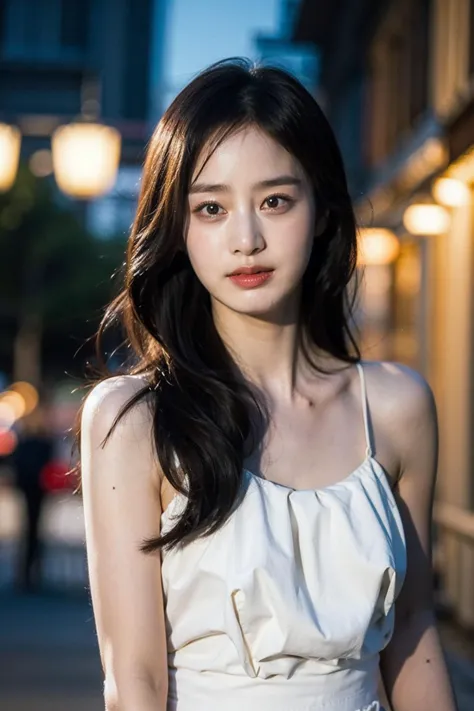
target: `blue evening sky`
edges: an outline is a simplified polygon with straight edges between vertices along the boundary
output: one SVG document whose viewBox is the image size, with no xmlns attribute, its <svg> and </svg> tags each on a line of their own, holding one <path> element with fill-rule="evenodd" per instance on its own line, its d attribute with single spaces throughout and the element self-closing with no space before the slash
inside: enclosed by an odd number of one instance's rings
<svg viewBox="0 0 474 711">
<path fill-rule="evenodd" d="M 255 58 L 254 37 L 259 32 L 271 34 L 277 33 L 282 0 L 169 0 L 170 4 L 168 11 L 168 26 L 166 36 L 165 69 L 166 105 L 193 75 L 211 63 L 227 57 L 240 56 Z"/>
</svg>

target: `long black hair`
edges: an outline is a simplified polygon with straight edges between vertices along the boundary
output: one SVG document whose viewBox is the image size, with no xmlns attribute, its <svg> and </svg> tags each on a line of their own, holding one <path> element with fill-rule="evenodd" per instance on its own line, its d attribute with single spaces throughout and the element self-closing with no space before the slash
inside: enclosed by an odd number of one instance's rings
<svg viewBox="0 0 474 711">
<path fill-rule="evenodd" d="M 309 363 L 314 346 L 346 363 L 357 362 L 361 356 L 351 331 L 352 287 L 357 258 L 357 232 L 341 156 L 331 128 L 314 98 L 295 78 L 278 68 L 256 67 L 246 60 L 234 59 L 217 63 L 198 75 L 175 99 L 159 122 L 148 147 L 137 212 L 129 240 L 123 290 L 108 308 L 98 336 L 99 342 L 105 328 L 118 319 L 125 326 L 128 347 L 134 353 L 134 364 L 125 372 L 143 375 L 147 383 L 119 414 L 117 419 L 145 397 L 153 406 L 153 432 L 160 466 L 173 488 L 187 495 L 184 511 L 169 531 L 144 543 L 142 549 L 147 552 L 176 545 L 216 531 L 228 518 L 242 493 L 243 461 L 258 441 L 258 416 L 264 419 L 264 407 L 242 375 L 215 328 L 209 295 L 194 273 L 185 249 L 185 232 L 188 213 L 188 193 L 198 157 L 205 148 L 211 152 L 229 135 L 247 126 L 255 126 L 274 139 L 298 160 L 312 184 L 318 215 L 326 215 L 325 231 L 316 238 L 302 284 L 300 314 L 300 342 Z"/>
</svg>

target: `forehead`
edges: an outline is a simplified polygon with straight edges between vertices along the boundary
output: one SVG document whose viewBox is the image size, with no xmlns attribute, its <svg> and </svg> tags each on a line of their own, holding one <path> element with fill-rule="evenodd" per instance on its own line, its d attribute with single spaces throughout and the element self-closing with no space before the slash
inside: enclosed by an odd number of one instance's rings
<svg viewBox="0 0 474 711">
<path fill-rule="evenodd" d="M 294 175 L 296 177 L 303 177 L 303 171 L 298 161 L 284 147 L 263 131 L 255 127 L 246 127 L 224 139 L 213 151 L 208 145 L 203 149 L 198 159 L 192 180 L 193 183 L 199 176 L 199 181 L 210 179 L 214 182 L 230 183 L 234 180 L 255 183 L 270 178 L 276 174 Z"/>
</svg>

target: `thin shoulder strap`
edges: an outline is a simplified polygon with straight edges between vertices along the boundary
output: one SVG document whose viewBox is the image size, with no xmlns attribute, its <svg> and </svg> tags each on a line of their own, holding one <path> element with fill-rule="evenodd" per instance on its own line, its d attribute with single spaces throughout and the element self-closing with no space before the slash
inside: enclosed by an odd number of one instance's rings
<svg viewBox="0 0 474 711">
<path fill-rule="evenodd" d="M 360 378 L 361 391 L 361 395 L 363 410 L 364 423 L 366 439 L 366 455 L 368 458 L 373 456 L 374 452 L 371 434 L 369 409 L 365 375 L 362 364 L 359 362 L 357 366 Z"/>
</svg>

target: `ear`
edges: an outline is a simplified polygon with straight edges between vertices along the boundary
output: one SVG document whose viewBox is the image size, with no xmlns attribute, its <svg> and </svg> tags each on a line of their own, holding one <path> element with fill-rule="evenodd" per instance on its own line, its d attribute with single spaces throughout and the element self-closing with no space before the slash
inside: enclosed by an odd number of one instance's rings
<svg viewBox="0 0 474 711">
<path fill-rule="evenodd" d="M 327 226 L 328 222 L 329 215 L 329 211 L 326 211 L 324 214 L 317 219 L 315 227 L 315 233 L 314 231 L 315 237 L 316 237 L 320 236 L 325 230 Z"/>
</svg>

